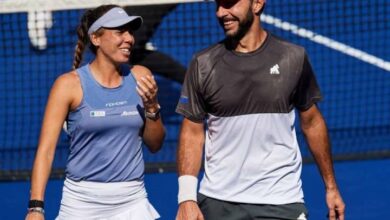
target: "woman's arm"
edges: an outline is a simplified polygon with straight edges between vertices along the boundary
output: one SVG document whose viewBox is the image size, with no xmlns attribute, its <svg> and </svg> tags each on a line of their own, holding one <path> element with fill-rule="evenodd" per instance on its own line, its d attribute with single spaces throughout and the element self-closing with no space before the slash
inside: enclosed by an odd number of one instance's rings
<svg viewBox="0 0 390 220">
<path fill-rule="evenodd" d="M 143 134 L 143 140 L 146 145 L 151 152 L 157 152 L 162 146 L 165 136 L 165 130 L 159 113 L 160 107 L 157 97 L 158 87 L 150 70 L 142 66 L 136 65 L 131 69 L 137 81 L 137 91 L 141 98 L 145 109 L 145 114 L 146 116 L 144 129 Z M 156 115 L 155 117 L 147 116 L 149 115 Z"/>
<path fill-rule="evenodd" d="M 50 92 L 49 97 L 47 102 L 40 135 L 37 152 L 36 153 L 32 172 L 30 198 L 32 200 L 44 200 L 45 189 L 51 170 L 51 168 L 59 135 L 61 131 L 63 123 L 69 110 L 73 105 L 77 105 L 75 97 L 76 93 L 77 92 L 81 92 L 81 87 L 77 90 L 78 76 L 74 73 L 69 73 L 61 76 L 56 80 Z M 27 219 L 29 219 L 41 214 L 39 213 L 28 213 Z M 79 99 L 81 101 L 81 95 Z"/>
</svg>

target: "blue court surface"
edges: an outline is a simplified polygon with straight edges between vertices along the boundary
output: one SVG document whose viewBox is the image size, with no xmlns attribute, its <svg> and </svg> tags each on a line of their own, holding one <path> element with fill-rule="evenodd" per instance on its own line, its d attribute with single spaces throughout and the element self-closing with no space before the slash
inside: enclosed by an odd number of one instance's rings
<svg viewBox="0 0 390 220">
<path fill-rule="evenodd" d="M 390 220 L 390 159 L 385 160 L 375 160 L 359 161 L 339 162 L 335 163 L 335 170 L 340 190 L 347 206 L 346 219 L 351 220 Z M 165 173 L 163 174 L 147 174 L 145 178 L 147 190 L 151 201 L 162 217 L 161 220 L 174 220 L 177 208 L 176 198 L 177 190 L 177 175 L 174 173 Z M 0 207 L 3 209 L 0 213 L 0 220 L 6 220 L 23 219 L 26 212 L 26 208 L 29 197 L 29 182 L 0 182 Z M 305 198 L 310 214 L 310 220 L 316 220 L 326 219 L 326 209 L 323 183 L 314 164 L 306 164 L 303 168 L 303 179 Z M 54 219 L 58 211 L 61 197 L 61 189 L 63 180 L 50 180 L 46 193 L 46 220 Z"/>
</svg>

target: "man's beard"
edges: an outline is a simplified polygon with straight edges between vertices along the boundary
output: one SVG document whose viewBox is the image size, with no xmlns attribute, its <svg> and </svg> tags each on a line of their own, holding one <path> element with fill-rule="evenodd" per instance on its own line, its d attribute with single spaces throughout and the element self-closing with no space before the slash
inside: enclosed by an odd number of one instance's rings
<svg viewBox="0 0 390 220">
<path fill-rule="evenodd" d="M 237 41 L 241 40 L 249 30 L 253 22 L 254 18 L 254 16 L 250 10 L 249 8 L 246 15 L 246 17 L 241 21 L 239 21 L 239 23 L 238 30 L 235 32 L 230 34 L 226 33 L 226 36 L 227 38 L 232 40 Z"/>
</svg>

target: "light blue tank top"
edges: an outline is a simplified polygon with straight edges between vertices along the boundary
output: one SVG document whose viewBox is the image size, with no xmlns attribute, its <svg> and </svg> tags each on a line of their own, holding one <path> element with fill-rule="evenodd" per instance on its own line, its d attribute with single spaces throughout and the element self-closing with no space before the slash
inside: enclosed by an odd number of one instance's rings
<svg viewBox="0 0 390 220">
<path fill-rule="evenodd" d="M 67 119 L 67 125 L 70 138 L 70 151 L 67 164 L 66 173 L 67 178 L 76 181 L 82 180 L 100 182 L 116 182 L 143 179 L 144 169 L 144 164 L 141 145 L 142 145 L 141 131 L 144 124 L 142 102 L 136 91 L 136 82 L 132 75 L 128 66 L 121 67 L 123 76 L 121 86 L 114 88 L 105 88 L 96 81 L 90 71 L 90 65 L 85 65 L 77 70 L 81 83 L 83 93 L 83 97 L 80 106 L 75 110 L 70 112 Z"/>
</svg>

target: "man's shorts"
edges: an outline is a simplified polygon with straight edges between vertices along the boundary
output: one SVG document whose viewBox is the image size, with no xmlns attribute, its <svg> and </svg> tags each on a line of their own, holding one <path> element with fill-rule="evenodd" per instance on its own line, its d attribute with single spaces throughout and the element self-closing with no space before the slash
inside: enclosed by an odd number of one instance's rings
<svg viewBox="0 0 390 220">
<path fill-rule="evenodd" d="M 205 220 L 308 220 L 308 212 L 304 204 L 305 203 L 296 203 L 280 205 L 253 204 L 237 203 L 224 201 L 211 198 L 206 196 L 199 193 L 198 196 L 198 204 L 204 216 Z"/>
</svg>

